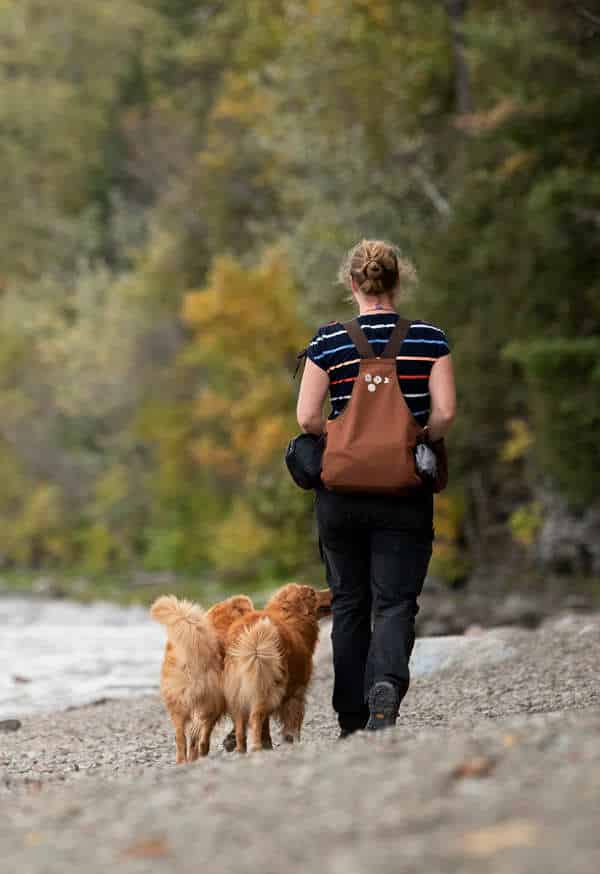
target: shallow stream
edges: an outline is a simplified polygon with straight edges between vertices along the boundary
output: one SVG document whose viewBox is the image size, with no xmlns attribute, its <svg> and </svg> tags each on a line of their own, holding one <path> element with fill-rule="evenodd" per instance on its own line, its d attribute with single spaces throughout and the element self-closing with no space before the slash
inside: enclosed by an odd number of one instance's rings
<svg viewBox="0 0 600 874">
<path fill-rule="evenodd" d="M 0 597 L 0 719 L 45 710 L 57 710 L 106 698 L 148 693 L 157 689 L 164 639 L 164 629 L 149 620 L 146 609 L 138 607 L 125 608 L 107 603 L 84 605 L 64 600 L 10 597 Z"/>
</svg>

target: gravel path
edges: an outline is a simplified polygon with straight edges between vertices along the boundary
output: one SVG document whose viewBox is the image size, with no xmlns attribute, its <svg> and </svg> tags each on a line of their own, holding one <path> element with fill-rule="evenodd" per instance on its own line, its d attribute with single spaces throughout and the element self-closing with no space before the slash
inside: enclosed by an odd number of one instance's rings
<svg viewBox="0 0 600 874">
<path fill-rule="evenodd" d="M 592 874 L 600 865 L 600 616 L 575 616 L 549 621 L 537 630 L 500 629 L 455 641 L 419 642 L 413 683 L 396 730 L 337 743 L 335 723 L 329 705 L 331 674 L 327 633 L 322 635 L 302 745 L 244 757 L 220 751 L 221 728 L 208 760 L 175 769 L 172 732 L 160 702 L 154 697 L 108 702 L 56 714 L 23 719 L 20 731 L 0 734 L 0 856 L 3 870 L 35 874 L 70 874 L 101 871 L 116 865 L 119 871 L 236 872 L 357 872 L 518 872 Z M 446 667 L 435 671 L 446 646 Z"/>
</svg>

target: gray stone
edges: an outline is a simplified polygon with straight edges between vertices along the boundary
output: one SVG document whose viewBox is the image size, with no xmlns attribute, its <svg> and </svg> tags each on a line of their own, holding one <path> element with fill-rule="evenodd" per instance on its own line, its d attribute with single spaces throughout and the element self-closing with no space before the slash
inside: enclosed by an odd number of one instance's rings
<svg viewBox="0 0 600 874">
<path fill-rule="evenodd" d="M 600 575 L 600 504 L 597 502 L 580 513 L 574 512 L 558 495 L 548 492 L 544 492 L 538 497 L 544 509 L 544 522 L 537 541 L 537 552 L 541 561 L 554 570 L 587 575 Z"/>
<path fill-rule="evenodd" d="M 513 593 L 508 595 L 502 603 L 497 606 L 494 616 L 495 623 L 501 625 L 517 625 L 531 628 L 535 628 L 541 621 L 543 617 L 543 611 L 536 600 L 519 593 Z"/>
</svg>

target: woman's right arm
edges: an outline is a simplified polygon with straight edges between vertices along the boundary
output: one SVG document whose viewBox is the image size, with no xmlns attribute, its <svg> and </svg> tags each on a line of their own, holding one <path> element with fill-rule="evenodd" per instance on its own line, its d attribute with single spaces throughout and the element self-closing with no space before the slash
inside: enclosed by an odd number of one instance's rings
<svg viewBox="0 0 600 874">
<path fill-rule="evenodd" d="M 297 406 L 297 418 L 300 426 L 304 432 L 320 436 L 325 429 L 325 421 L 323 413 L 323 409 L 329 386 L 329 379 L 328 374 L 311 360 L 307 358 L 300 388 Z"/>
<path fill-rule="evenodd" d="M 448 354 L 436 361 L 432 368 L 429 379 L 429 390 L 431 398 L 431 409 L 428 424 L 429 439 L 434 442 L 446 436 L 455 417 L 456 409 L 456 398 L 455 385 L 451 355 Z"/>
</svg>

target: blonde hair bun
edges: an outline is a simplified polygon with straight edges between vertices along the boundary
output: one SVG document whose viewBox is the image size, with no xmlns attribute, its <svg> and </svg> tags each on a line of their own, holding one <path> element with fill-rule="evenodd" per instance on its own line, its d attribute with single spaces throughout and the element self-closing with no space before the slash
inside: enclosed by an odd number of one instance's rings
<svg viewBox="0 0 600 874">
<path fill-rule="evenodd" d="M 371 260 L 364 266 L 364 271 L 367 276 L 372 279 L 377 279 L 383 274 L 384 270 L 383 265 L 376 260 Z"/>
<path fill-rule="evenodd" d="M 363 294 L 370 295 L 393 294 L 403 281 L 416 282 L 416 271 L 411 262 L 402 257 L 397 247 L 384 241 L 363 239 L 348 252 L 343 261 L 338 274 L 340 282 L 351 290 L 353 280 Z"/>
</svg>

